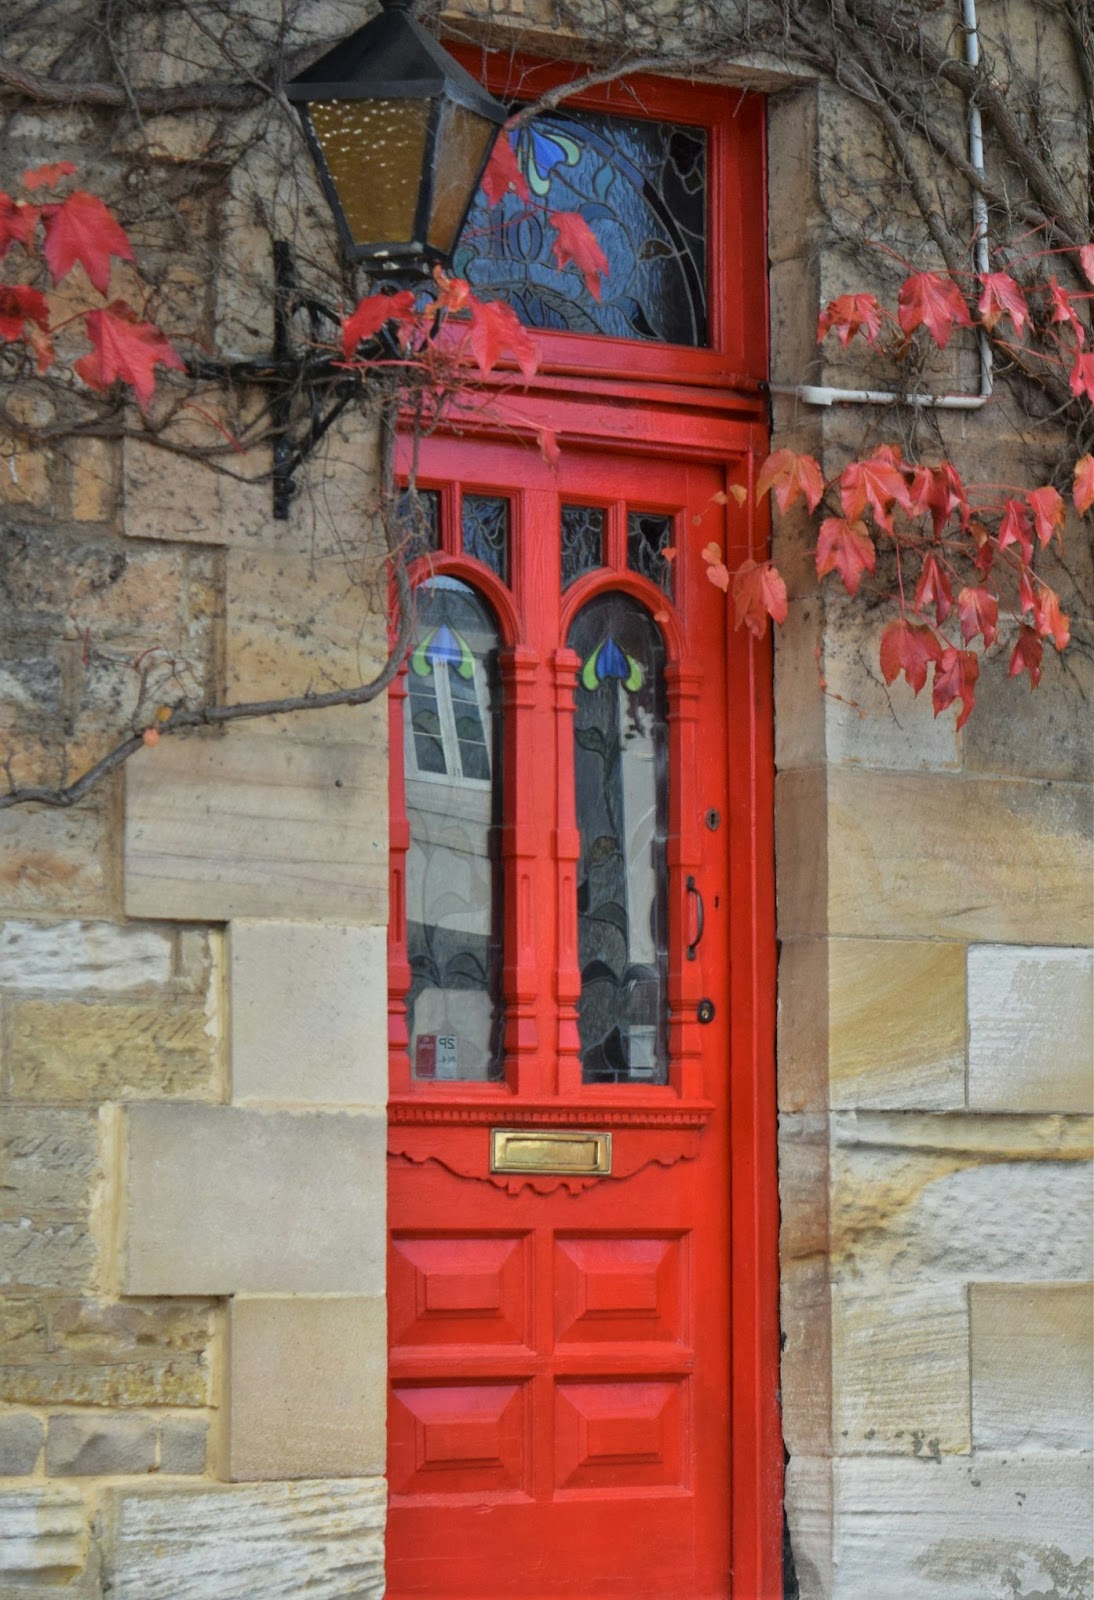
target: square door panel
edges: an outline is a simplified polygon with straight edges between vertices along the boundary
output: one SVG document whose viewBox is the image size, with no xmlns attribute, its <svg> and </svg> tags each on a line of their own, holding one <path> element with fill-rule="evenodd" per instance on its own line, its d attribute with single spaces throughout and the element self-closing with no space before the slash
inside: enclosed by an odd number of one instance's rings
<svg viewBox="0 0 1094 1600">
<path fill-rule="evenodd" d="M 687 1342 L 683 1277 L 685 1241 L 679 1237 L 655 1237 L 632 1235 L 557 1236 L 555 1242 L 555 1329 L 558 1342 L 651 1341 Z"/>
<path fill-rule="evenodd" d="M 432 1346 L 456 1344 L 518 1345 L 528 1343 L 529 1311 L 528 1237 L 524 1236 L 444 1236 L 404 1235 L 393 1238 L 389 1279 L 391 1341 L 393 1347 Z"/>
<path fill-rule="evenodd" d="M 392 1493 L 434 1495 L 498 1493 L 525 1489 L 526 1445 L 529 1420 L 530 1385 L 518 1382 L 393 1385 L 389 1415 L 389 1479 Z"/>
<path fill-rule="evenodd" d="M 626 1489 L 682 1486 L 684 1454 L 683 1433 L 687 1380 L 622 1379 L 607 1381 L 560 1381 L 556 1388 L 556 1483 L 560 1490 Z"/>
</svg>

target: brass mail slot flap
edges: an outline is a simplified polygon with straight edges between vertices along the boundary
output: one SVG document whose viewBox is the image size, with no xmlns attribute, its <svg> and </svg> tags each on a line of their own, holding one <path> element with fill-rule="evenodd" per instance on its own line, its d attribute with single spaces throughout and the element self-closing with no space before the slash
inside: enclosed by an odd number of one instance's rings
<svg viewBox="0 0 1094 1600">
<path fill-rule="evenodd" d="M 582 1130 L 558 1130 L 539 1128 L 521 1129 L 491 1129 L 491 1171 L 498 1173 L 537 1173 L 559 1175 L 579 1174 L 584 1175 L 611 1174 L 611 1133 Z"/>
</svg>

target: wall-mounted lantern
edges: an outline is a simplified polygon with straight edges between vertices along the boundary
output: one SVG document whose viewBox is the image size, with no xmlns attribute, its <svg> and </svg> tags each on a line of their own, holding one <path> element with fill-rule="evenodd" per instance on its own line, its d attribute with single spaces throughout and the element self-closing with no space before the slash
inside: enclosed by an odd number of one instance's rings
<svg viewBox="0 0 1094 1600">
<path fill-rule="evenodd" d="M 324 190 L 335 215 L 345 255 L 377 274 L 423 275 L 435 264 L 448 266 L 506 109 L 483 89 L 410 14 L 410 0 L 382 0 L 383 12 L 329 52 L 285 88 L 289 100 L 297 104 Z"/>
</svg>

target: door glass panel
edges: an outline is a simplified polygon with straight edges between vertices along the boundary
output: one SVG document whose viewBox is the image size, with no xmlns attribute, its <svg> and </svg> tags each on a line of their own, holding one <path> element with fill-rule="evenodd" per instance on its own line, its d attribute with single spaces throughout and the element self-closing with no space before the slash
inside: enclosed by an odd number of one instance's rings
<svg viewBox="0 0 1094 1600">
<path fill-rule="evenodd" d="M 708 343 L 707 286 L 706 130 L 700 128 L 592 112 L 567 110 L 547 113 L 507 134 L 531 196 L 531 204 L 512 191 L 492 204 L 480 189 L 467 219 L 453 268 L 477 292 L 503 297 L 527 326 L 700 347 Z M 555 248 L 558 235 L 547 219 L 548 213 L 576 213 L 589 225 L 609 265 L 596 295 L 574 263 L 559 266 Z"/>
<path fill-rule="evenodd" d="M 635 511 L 630 511 L 627 520 L 627 564 L 629 568 L 654 582 L 671 596 L 672 590 L 672 560 L 663 553 L 672 547 L 673 519 L 670 515 Z"/>
<path fill-rule="evenodd" d="M 578 613 L 567 641 L 580 658 L 575 711 L 575 800 L 580 839 L 577 912 L 581 992 L 579 1019 L 584 1082 L 667 1082 L 667 877 L 666 862 L 668 763 L 663 643 L 658 629 L 645 609 L 628 595 L 612 594 L 596 598 Z"/>
<path fill-rule="evenodd" d="M 464 493 L 462 501 L 462 546 L 464 553 L 484 563 L 504 582 L 508 582 L 509 501 L 505 497 Z"/>
<path fill-rule="evenodd" d="M 440 494 L 435 490 L 421 489 L 417 490 L 405 489 L 399 494 L 396 513 L 403 546 L 404 559 L 409 562 L 418 557 L 437 551 L 440 546 Z"/>
<path fill-rule="evenodd" d="M 499 858 L 501 714 L 497 675 L 498 632 L 486 606 L 468 586 L 452 578 L 439 577 L 417 587 L 417 642 L 409 660 L 405 721 L 406 802 L 410 839 L 406 862 L 407 953 L 413 979 L 406 1000 L 412 1069 L 417 1079 L 486 1080 L 502 1076 L 501 867 Z"/>
<path fill-rule="evenodd" d="M 566 588 L 583 574 L 604 564 L 603 546 L 604 542 L 605 514 L 602 508 L 564 504 L 561 509 L 561 571 L 562 587 Z"/>
</svg>

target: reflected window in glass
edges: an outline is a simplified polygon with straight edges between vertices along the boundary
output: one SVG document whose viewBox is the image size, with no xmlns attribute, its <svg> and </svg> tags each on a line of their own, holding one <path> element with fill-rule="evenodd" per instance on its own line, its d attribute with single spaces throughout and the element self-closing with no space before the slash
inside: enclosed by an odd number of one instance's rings
<svg viewBox="0 0 1094 1600">
<path fill-rule="evenodd" d="M 602 508 L 564 504 L 561 508 L 561 580 L 563 590 L 584 574 L 604 564 L 605 513 Z"/>
</svg>

